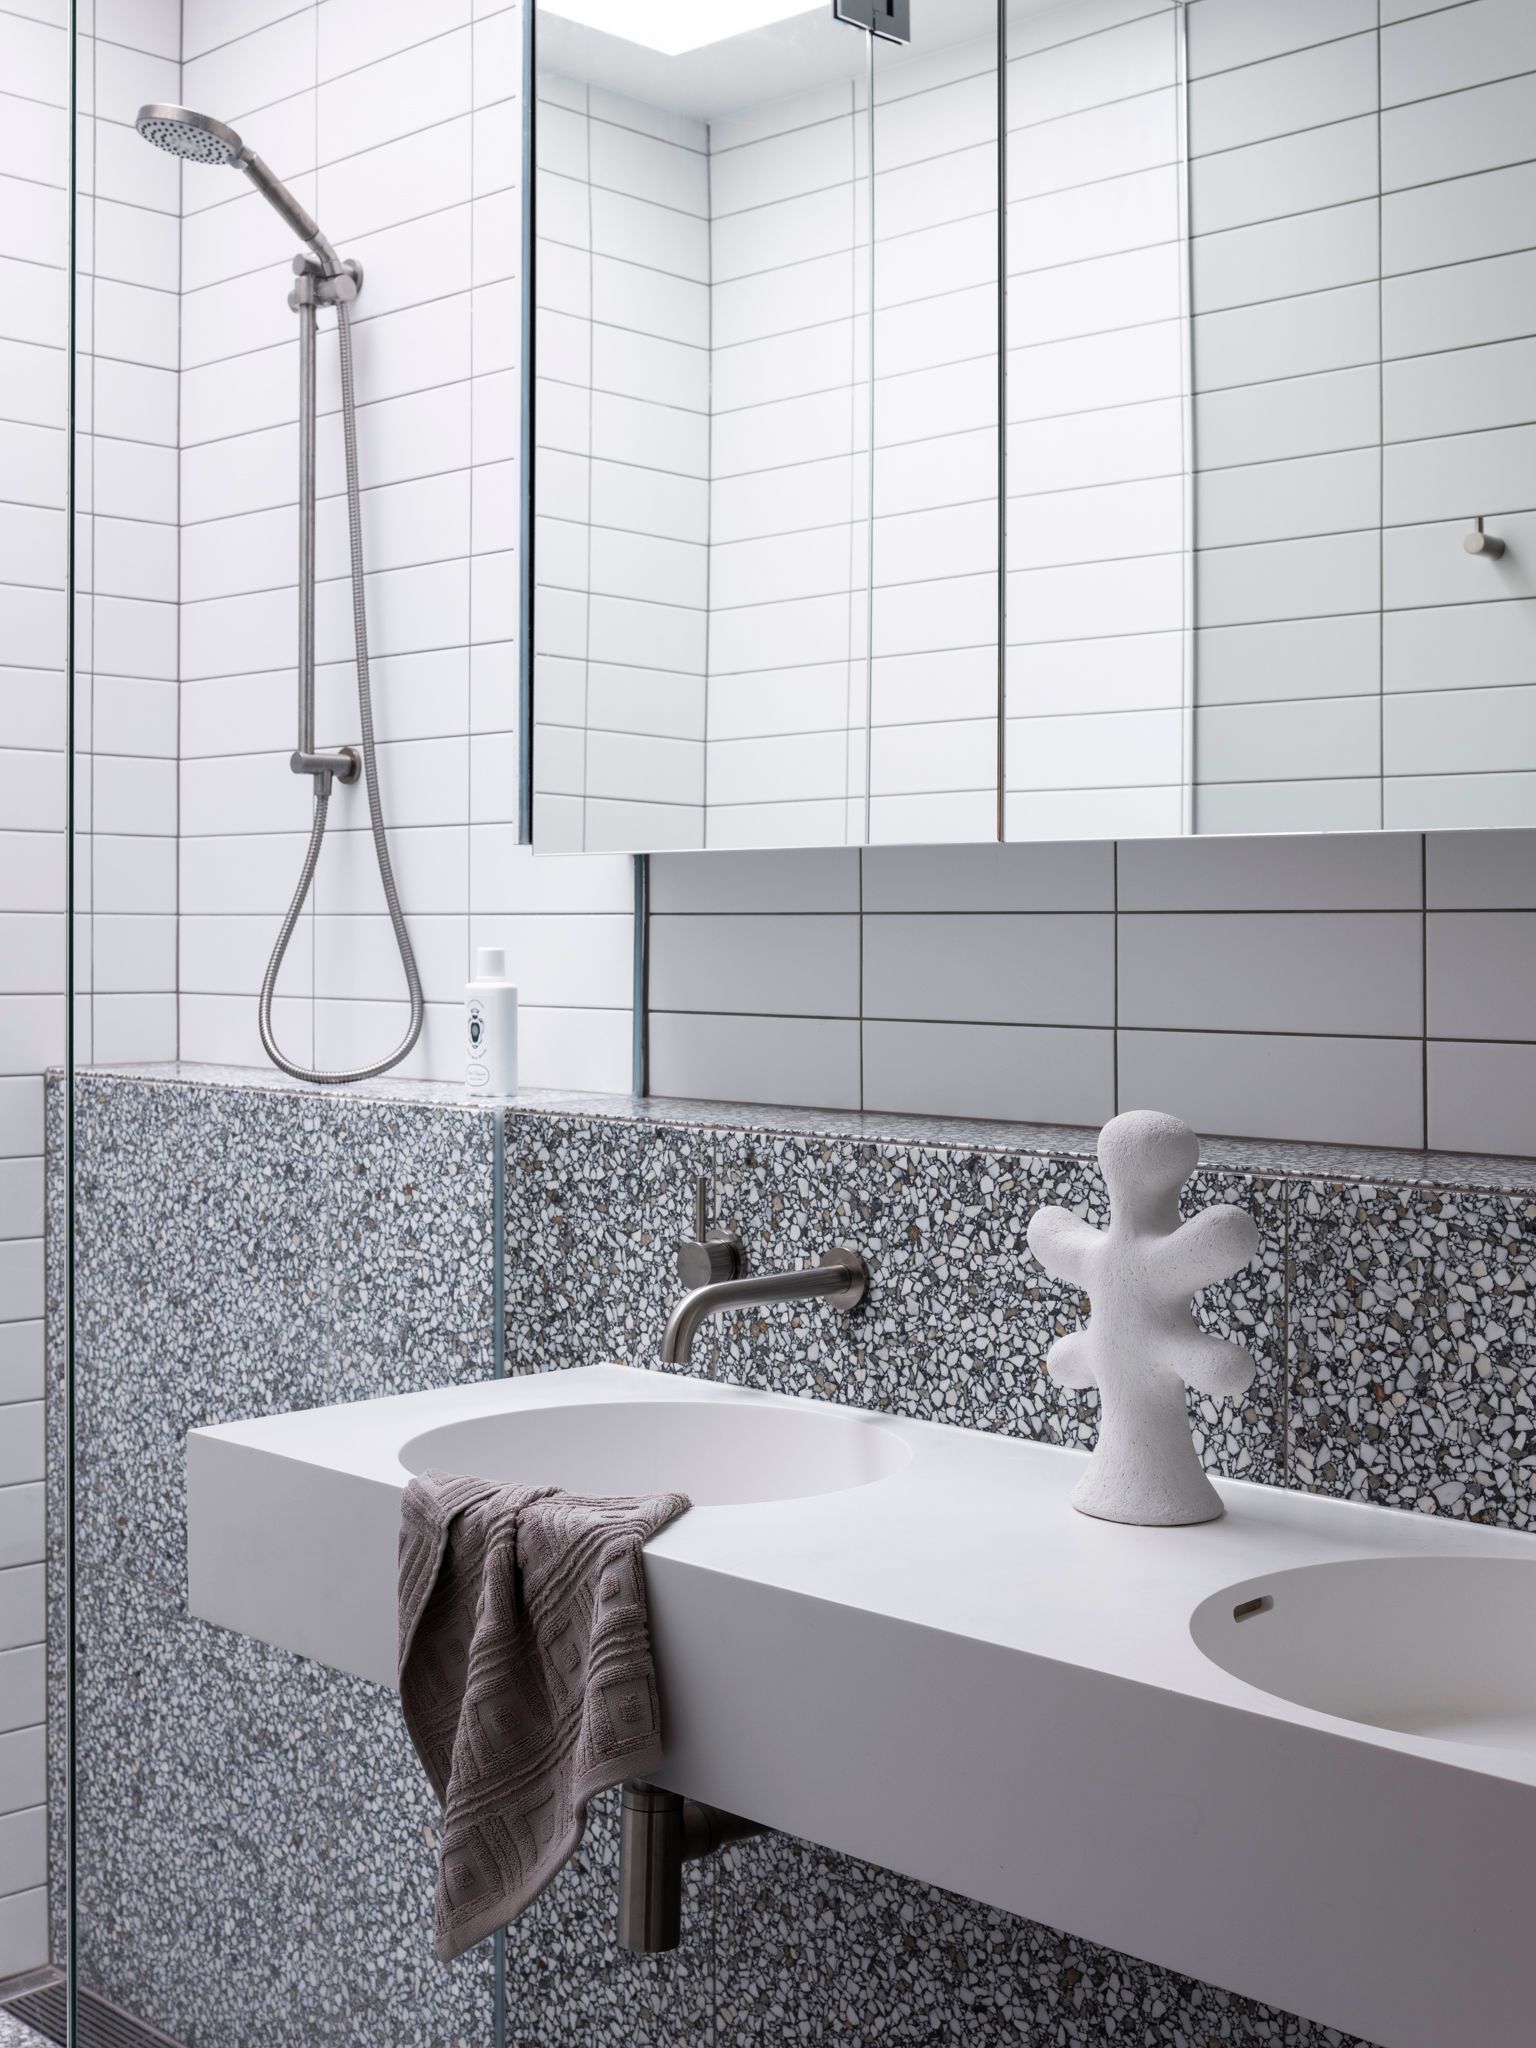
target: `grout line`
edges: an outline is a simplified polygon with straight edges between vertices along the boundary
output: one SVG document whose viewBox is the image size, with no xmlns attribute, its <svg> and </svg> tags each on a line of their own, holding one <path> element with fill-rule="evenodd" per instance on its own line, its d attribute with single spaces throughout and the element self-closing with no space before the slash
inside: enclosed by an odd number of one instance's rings
<svg viewBox="0 0 1536 2048">
<path fill-rule="evenodd" d="M 1431 1042 L 1430 1021 L 1428 868 L 1428 834 L 1420 833 L 1421 941 L 1421 997 L 1423 1028 L 1423 1040 L 1421 1052 L 1422 1120 L 1422 1143 L 1427 1150 L 1430 1125 L 1430 1106 L 1429 1055 Z"/>
<path fill-rule="evenodd" d="M 182 1049 L 182 999 L 185 935 L 183 922 L 181 841 L 182 833 L 184 706 L 181 672 L 181 608 L 183 593 L 182 486 L 181 466 L 183 389 L 181 366 L 185 225 L 181 203 L 186 182 L 178 164 L 177 192 L 178 196 L 176 251 L 177 273 L 177 334 L 175 500 L 177 535 L 176 564 L 177 637 L 176 658 L 176 742 L 175 839 L 173 856 L 174 934 L 173 990 L 174 994 L 174 1055 L 179 1061 Z M 183 73 L 180 57 L 185 45 L 185 0 L 178 0 L 178 89 L 179 98 Z M 93 536 L 96 531 L 93 493 Z M 95 570 L 93 539 L 93 579 Z"/>
<path fill-rule="evenodd" d="M 861 1111 L 867 1108 L 865 1064 L 866 1006 L 866 947 L 865 858 L 867 846 L 856 849 L 857 871 L 857 1012 L 859 1023 L 858 1050 L 858 1105 Z"/>
<path fill-rule="evenodd" d="M 504 1231 L 505 1119 L 498 1116 L 493 1167 L 496 1177 L 495 1260 L 497 1377 L 505 1375 L 504 1282 Z M 466 831 L 464 845 L 465 981 L 474 977 L 476 960 L 474 917 L 470 910 L 474 899 L 474 769 L 471 743 L 465 750 L 464 777 Z M 472 621 L 474 587 L 475 531 L 475 413 L 476 319 L 473 281 L 468 305 L 469 416 L 469 469 L 463 485 L 468 497 L 468 547 L 470 562 L 470 608 Z M 470 120 L 471 195 L 468 222 L 469 276 L 476 277 L 476 244 L 475 167 L 478 161 L 477 142 L 483 126 L 483 114 L 472 90 Z M 466 656 L 467 719 L 472 744 L 475 734 L 474 660 L 472 652 Z M 505 1930 L 501 1930 L 502 1939 L 495 1952 L 500 1999 L 504 1994 Z M 478 21 L 472 16 L 470 27 L 470 66 L 473 79 L 480 40 Z M 499 2045 L 504 2034 L 504 2019 L 497 2034 Z"/>
<path fill-rule="evenodd" d="M 588 843 L 590 818 L 591 738 L 590 727 L 593 594 L 589 576 L 582 607 L 582 727 L 580 751 L 581 769 L 581 844 L 584 849 Z M 591 88 L 590 81 L 582 87 L 581 138 L 589 250 L 587 267 L 588 295 L 592 297 L 595 260 L 590 250 L 595 234 Z M 599 443 L 595 418 L 596 385 L 594 376 L 596 329 L 594 322 L 588 336 L 585 389 L 586 442 L 588 451 Z M 530 774 L 535 786 L 534 806 L 537 810 L 537 766 L 536 743 L 530 757 Z M 587 498 L 589 515 L 591 503 L 590 468 L 587 477 Z M 645 1024 L 649 1030 L 649 995 L 647 990 Z M 635 869 L 637 888 L 641 886 L 639 870 Z M 536 515 L 531 525 L 537 533 Z M 631 1087 L 636 1086 L 632 1069 Z M 537 671 L 537 650 L 533 657 Z"/>
<path fill-rule="evenodd" d="M 713 666 L 714 638 L 716 491 L 716 404 L 718 365 L 716 328 L 718 301 L 716 285 L 713 226 L 715 185 L 715 152 L 713 123 L 706 126 L 705 178 L 710 225 L 706 238 L 707 304 L 709 356 L 709 405 L 705 457 L 708 480 L 704 487 L 704 517 L 708 547 L 705 558 L 705 633 L 703 673 L 702 760 L 700 805 L 700 839 L 707 844 L 710 795 L 711 730 L 711 693 L 708 680 Z M 592 489 L 597 467 L 595 460 L 587 461 L 588 514 L 592 512 Z M 649 1045 L 647 1016 L 647 1055 Z"/>
<path fill-rule="evenodd" d="M 1409 1045 L 1417 1042 L 1412 1034 L 1316 1028 L 1309 1030 L 1248 1026 L 1198 1026 L 1186 1024 L 1120 1025 L 1095 1019 L 1049 1018 L 1037 1019 L 896 1015 L 876 1011 L 861 1022 L 968 1031 L 1065 1032 L 1089 1033 L 1115 1039 L 1123 1032 L 1135 1037 L 1188 1037 L 1230 1039 L 1285 1039 L 1311 1043 Z M 858 1025 L 861 1021 L 856 1011 L 836 1012 L 710 1008 L 691 1009 L 676 1004 L 653 1009 L 651 1017 L 760 1017 L 796 1021 Z M 1530 1045 L 1531 1041 L 1478 1040 L 1445 1042 Z"/>
<path fill-rule="evenodd" d="M 1281 1343 L 1278 1367 L 1281 1397 L 1279 1443 L 1277 1447 L 1280 1482 L 1284 1487 L 1294 1485 L 1294 1445 L 1295 1423 L 1293 1412 L 1292 1263 L 1293 1253 L 1292 1230 L 1294 1189 L 1288 1179 L 1282 1183 L 1280 1198 L 1282 1269 L 1281 1315 Z"/>
<path fill-rule="evenodd" d="M 1120 871 L 1121 843 L 1117 840 L 1111 843 L 1112 897 L 1111 952 L 1111 1003 L 1112 1037 L 1111 1047 L 1112 1113 L 1118 1116 L 1121 1107 L 1120 1060 L 1121 1013 L 1120 960 L 1121 913 L 1120 908 Z"/>
<path fill-rule="evenodd" d="M 1375 46 L 1376 100 L 1375 128 L 1376 158 L 1376 345 L 1379 364 L 1376 391 L 1377 455 L 1377 502 L 1382 511 L 1377 531 L 1376 566 L 1378 595 L 1377 650 L 1377 828 L 1386 827 L 1386 744 L 1387 658 L 1386 639 L 1387 529 L 1384 515 L 1387 497 L 1386 450 L 1384 227 L 1382 135 L 1382 61 L 1381 6 L 1377 0 Z"/>
</svg>

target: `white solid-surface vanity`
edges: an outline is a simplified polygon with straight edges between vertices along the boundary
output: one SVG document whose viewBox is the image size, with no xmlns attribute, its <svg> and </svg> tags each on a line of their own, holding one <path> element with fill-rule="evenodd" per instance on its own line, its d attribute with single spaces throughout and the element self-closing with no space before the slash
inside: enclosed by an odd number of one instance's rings
<svg viewBox="0 0 1536 2048">
<path fill-rule="evenodd" d="M 1219 1482 L 1227 1515 L 1203 1526 L 1145 1529 L 1089 1519 L 1067 1505 L 1084 1453 L 606 1364 L 197 1429 L 188 1436 L 189 1602 L 193 1615 L 383 1684 L 395 1680 L 395 1533 L 408 1473 L 433 1466 L 586 1491 L 688 1490 L 697 1506 L 646 1548 L 668 1750 L 661 1781 L 689 1796 L 1396 2048 L 1528 2048 L 1532 2026 L 1527 1951 L 1536 1809 L 1536 1631 L 1514 1633 L 1536 1610 L 1536 1538 L 1234 1482 Z M 1454 1661 L 1441 1631 L 1450 1611 L 1461 1615 Z"/>
</svg>

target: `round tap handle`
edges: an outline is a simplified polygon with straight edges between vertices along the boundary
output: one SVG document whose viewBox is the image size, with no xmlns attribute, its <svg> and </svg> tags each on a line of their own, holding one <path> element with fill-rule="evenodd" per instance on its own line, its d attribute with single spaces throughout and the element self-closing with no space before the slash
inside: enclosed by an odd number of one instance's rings
<svg viewBox="0 0 1536 2048">
<path fill-rule="evenodd" d="M 684 1239 L 679 1242 L 677 1264 L 680 1281 L 690 1291 L 737 1277 L 740 1271 L 740 1242 L 733 1235 L 715 1230 L 702 1240 Z"/>
<path fill-rule="evenodd" d="M 737 1235 L 712 1224 L 710 1218 L 710 1191 L 708 1175 L 701 1172 L 695 1177 L 693 1237 L 680 1240 L 677 1263 L 679 1278 L 689 1290 L 737 1277 L 741 1269 L 741 1243 Z"/>
</svg>

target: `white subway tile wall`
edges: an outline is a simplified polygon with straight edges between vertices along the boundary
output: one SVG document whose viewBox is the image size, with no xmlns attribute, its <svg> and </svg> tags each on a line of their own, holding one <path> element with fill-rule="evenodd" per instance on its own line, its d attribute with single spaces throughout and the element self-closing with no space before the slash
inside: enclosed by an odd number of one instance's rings
<svg viewBox="0 0 1536 2048">
<path fill-rule="evenodd" d="M 402 1074 L 457 1079 L 461 994 L 477 946 L 503 945 L 521 992 L 523 1075 L 531 1083 L 622 1090 L 630 1080 L 632 870 L 625 857 L 535 863 L 516 843 L 521 9 L 451 0 L 431 8 L 314 0 L 291 9 L 188 3 L 182 98 L 235 124 L 367 272 L 355 326 L 369 612 L 382 792 L 395 865 L 428 1000 L 426 1029 Z M 180 1054 L 192 1060 L 261 1061 L 254 999 L 281 914 L 297 880 L 309 815 L 309 786 L 292 775 L 296 577 L 297 353 L 286 289 L 294 242 L 263 202 L 227 173 L 190 164 L 182 174 L 180 480 Z M 378 1058 L 400 1035 L 405 1002 L 359 790 L 336 789 L 314 895 L 292 944 L 275 1011 L 280 1042 L 300 1062 L 347 1065 Z M 356 739 L 339 392 L 329 321 L 320 334 L 318 701 L 321 742 Z M 624 337 L 633 302 L 621 224 L 566 246 L 551 223 L 544 288 L 571 293 L 572 356 L 585 367 L 602 332 Z M 681 575 L 682 541 L 642 558 L 628 546 L 634 472 L 601 482 L 616 506 L 595 552 L 616 608 L 634 587 Z M 594 154 L 663 147 L 608 118 Z M 624 672 L 593 669 L 591 692 L 611 692 L 619 730 Z M 567 481 L 585 505 L 589 487 L 583 447 Z M 685 341 L 640 337 L 674 361 Z M 599 215 L 595 183 L 570 213 Z M 627 159 L 609 182 L 626 189 L 635 171 Z M 540 416 L 553 431 L 561 386 Z M 585 525 L 565 529 L 586 551 Z"/>
<path fill-rule="evenodd" d="M 1527 1154 L 1536 1150 L 1536 830 L 1130 841 L 653 858 L 651 873 L 650 1081 L 656 1094 L 1089 1124 L 1134 1106 L 1169 1109 L 1208 1134 Z"/>
<path fill-rule="evenodd" d="M 0 1977 L 47 1961 L 45 1842 L 43 1404 L 43 1067 L 63 1057 L 65 988 L 67 323 L 68 39 L 62 9 L 0 10 L 0 477 L 0 1441 Z M 113 283 L 81 281 L 83 336 L 94 313 L 99 346 L 149 356 L 164 343 L 160 298 L 138 275 L 145 246 L 126 205 L 100 239 L 112 253 Z M 158 529 L 105 517 L 95 522 L 98 587 L 129 596 L 137 566 L 131 535 L 151 536 L 141 563 L 147 580 L 164 575 L 165 554 L 153 544 Z M 141 646 L 133 618 L 121 613 L 102 623 L 102 645 L 120 669 L 141 666 L 123 652 Z M 145 677 L 144 732 L 132 745 L 154 753 L 164 741 L 166 707 Z M 93 554 L 89 500 L 78 529 L 83 589 Z M 102 685 L 103 713 L 114 690 L 116 708 L 141 687 L 138 676 Z M 99 986 L 119 991 L 130 985 L 114 962 L 101 961 Z M 94 161 L 96 123 L 81 122 L 81 162 Z M 91 842 L 81 839 L 81 898 L 89 901 Z M 82 1038 L 89 1040 L 92 1000 L 86 994 L 77 1015 Z M 87 741 L 92 685 L 82 680 L 80 707 Z M 90 921 L 82 918 L 77 952 L 90 961 Z M 112 938 L 121 936 L 122 898 L 112 894 Z M 81 45 L 82 69 L 94 69 L 94 46 Z M 90 398 L 89 360 L 81 366 L 82 398 Z M 91 599 L 82 600 L 82 637 L 88 636 Z M 110 771 L 94 785 L 105 796 L 117 780 Z M 90 803 L 91 777 L 81 775 L 81 807 Z M 164 931 L 156 958 L 145 971 L 161 972 Z M 157 8 L 139 9 L 149 30 Z"/>
<path fill-rule="evenodd" d="M 1371 0 L 1299 5 L 1293 0 L 1193 0 L 1188 9 L 1197 477 L 1197 827 L 1205 831 L 1455 827 L 1519 822 L 1536 786 L 1536 588 L 1528 565 L 1536 529 L 1536 241 L 1531 134 L 1536 98 L 1531 10 L 1506 0 L 1376 7 Z M 1478 517 L 1509 544 L 1502 560 L 1467 556 L 1460 541 Z"/>
<path fill-rule="evenodd" d="M 77 1057 L 102 1060 L 170 1058 L 177 1050 L 178 602 L 176 442 L 178 430 L 179 176 L 174 160 L 157 158 L 132 131 L 141 101 L 180 98 L 178 0 L 101 0 L 76 54 L 80 123 L 77 310 L 79 320 L 76 565 L 76 744 L 90 772 L 77 774 L 75 861 L 80 918 L 75 943 Z"/>
</svg>

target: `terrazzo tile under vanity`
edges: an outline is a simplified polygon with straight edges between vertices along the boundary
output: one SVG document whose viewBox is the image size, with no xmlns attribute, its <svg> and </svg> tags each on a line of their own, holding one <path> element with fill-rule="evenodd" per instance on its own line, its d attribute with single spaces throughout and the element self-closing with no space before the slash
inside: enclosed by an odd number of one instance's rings
<svg viewBox="0 0 1536 2048">
<path fill-rule="evenodd" d="M 81 1982 L 159 2026 L 190 2048 L 311 2048 L 316 2038 L 374 2048 L 426 2041 L 448 2048 L 483 2048 L 491 2036 L 492 1975 L 489 1943 L 445 1970 L 432 1959 L 429 1936 L 438 1816 L 390 1692 L 191 1619 L 145 1580 L 94 1569 L 80 1575 L 79 1814 L 79 1947 Z"/>
<path fill-rule="evenodd" d="M 713 1857 L 684 1867 L 683 1942 L 675 1952 L 647 1956 L 626 1954 L 617 1947 L 615 1913 L 618 1878 L 619 1794 L 614 1790 L 593 1801 L 582 1846 L 544 1894 L 507 1933 L 508 2048 L 680 2048 L 712 2048 L 718 2037 L 714 2029 L 714 1906 L 718 1865 Z"/>
<path fill-rule="evenodd" d="M 1293 1190 L 1291 1332 L 1295 1483 L 1310 1490 L 1525 1529 L 1536 1528 L 1536 1204 L 1529 1196 L 1311 1182 Z"/>
<path fill-rule="evenodd" d="M 774 1836 L 733 1845 L 721 1858 L 716 1910 L 717 2048 L 784 2041 L 898 2048 L 1100 2048 L 1107 2043 L 1135 2044 L 1135 2048 L 1289 2048 L 1299 2023 L 1272 2009 L 805 1842 Z"/>
</svg>

